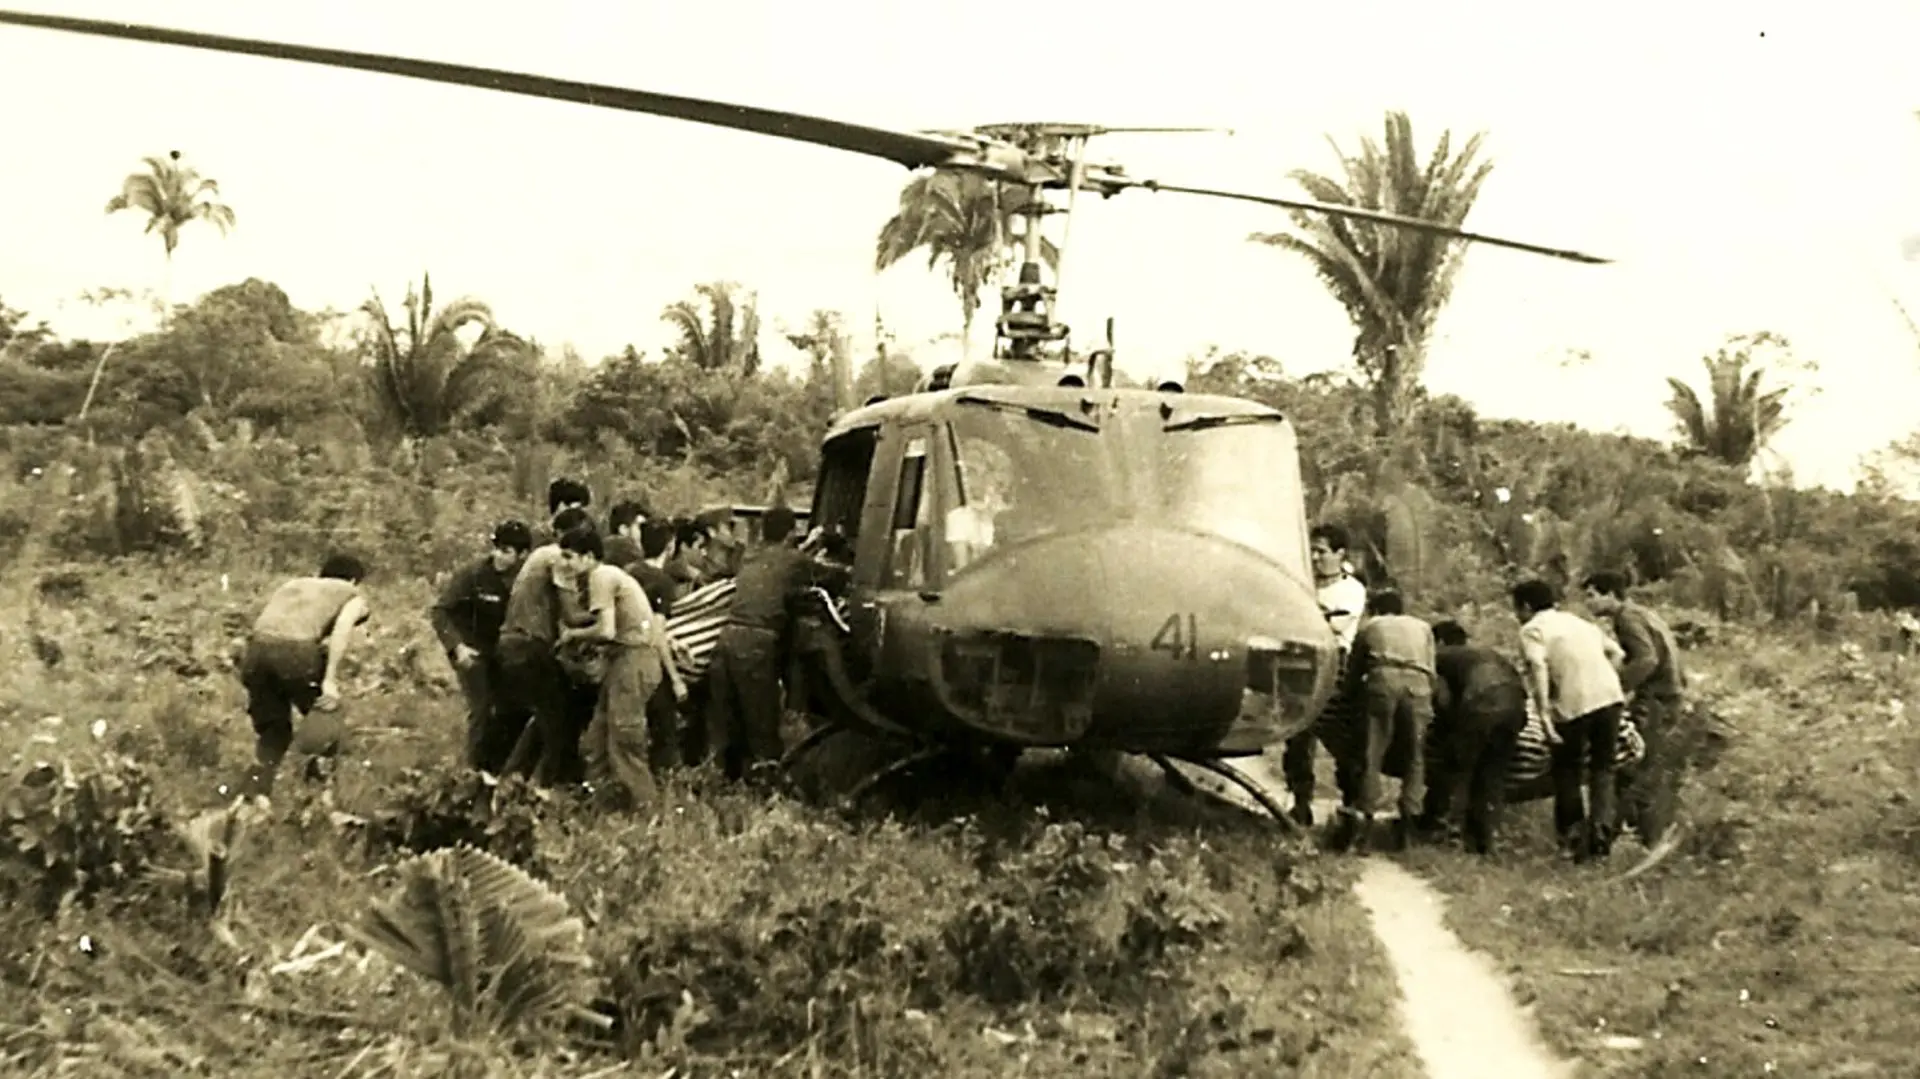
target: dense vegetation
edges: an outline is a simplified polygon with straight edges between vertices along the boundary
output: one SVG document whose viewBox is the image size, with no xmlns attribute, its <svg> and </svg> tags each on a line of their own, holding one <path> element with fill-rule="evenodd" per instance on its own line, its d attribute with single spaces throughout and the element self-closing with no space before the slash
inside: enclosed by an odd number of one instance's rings
<svg viewBox="0 0 1920 1079">
<path fill-rule="evenodd" d="M 470 545 L 484 519 L 514 507 L 529 513 L 548 476 L 563 468 L 588 473 L 607 496 L 632 490 L 680 506 L 719 496 L 761 498 L 774 471 L 803 483 L 812 472 L 814 442 L 835 409 L 834 370 L 854 370 L 846 333 L 828 313 L 796 338 L 814 362 L 800 373 L 759 368 L 752 309 L 724 284 L 670 310 L 686 340 L 657 359 L 630 350 L 594 365 L 511 335 L 475 300 L 436 306 L 425 282 L 394 326 L 384 306 L 369 302 L 358 336 L 328 335 L 328 319 L 296 309 L 275 285 L 250 279 L 177 309 L 162 329 L 114 344 L 51 339 L 10 310 L 0 331 L 0 442 L 11 461 L 0 499 L 0 543 L 16 542 L 36 511 L 57 514 L 52 541 L 70 556 L 194 550 L 295 565 L 340 542 L 363 547 L 396 573 L 433 573 Z M 1920 605 L 1920 514 L 1880 486 L 1845 495 L 1755 479 L 1753 452 L 1769 432 L 1737 429 L 1772 414 L 1741 397 L 1768 392 L 1737 373 L 1712 379 L 1704 400 L 1676 393 L 1674 408 L 1690 438 L 1673 445 L 1561 426 L 1482 420 L 1460 399 L 1422 400 L 1403 427 L 1381 434 L 1365 379 L 1292 379 L 1271 359 L 1212 354 L 1193 362 L 1190 389 L 1240 394 L 1276 405 L 1294 418 L 1302 439 L 1310 514 L 1356 525 L 1375 568 L 1436 608 L 1488 596 L 1500 581 L 1525 570 L 1568 579 L 1595 567 L 1626 567 L 1678 603 L 1733 618 L 1789 618 L 1808 612 Z M 904 391 L 918 374 L 911 358 L 896 351 L 858 364 L 853 395 Z M 1753 370 L 1778 343 L 1738 337 L 1709 366 Z M 99 369 L 98 386 L 84 422 L 74 420 Z"/>
</svg>

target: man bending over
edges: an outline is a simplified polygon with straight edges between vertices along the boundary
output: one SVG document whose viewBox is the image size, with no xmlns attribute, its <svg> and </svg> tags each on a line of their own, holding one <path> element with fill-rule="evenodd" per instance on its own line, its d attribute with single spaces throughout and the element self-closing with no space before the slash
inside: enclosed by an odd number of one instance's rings
<svg viewBox="0 0 1920 1079">
<path fill-rule="evenodd" d="M 256 766 L 249 772 L 246 793 L 262 798 L 269 796 L 279 767 L 294 740 L 293 713 L 334 712 L 342 701 L 338 677 L 354 629 L 371 616 L 360 586 L 368 571 L 362 562 L 351 556 L 336 554 L 327 558 L 315 576 L 294 578 L 280 585 L 270 596 L 255 622 L 239 669 L 248 700 L 247 709 L 256 737 Z"/>
</svg>

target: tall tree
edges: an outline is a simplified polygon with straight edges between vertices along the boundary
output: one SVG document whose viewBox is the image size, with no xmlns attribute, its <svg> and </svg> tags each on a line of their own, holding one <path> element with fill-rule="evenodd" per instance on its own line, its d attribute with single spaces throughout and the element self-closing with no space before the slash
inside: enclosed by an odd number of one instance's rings
<svg viewBox="0 0 1920 1079">
<path fill-rule="evenodd" d="M 676 302 L 665 309 L 661 317 L 678 331 L 680 340 L 674 350 L 680 357 L 706 371 L 729 370 L 749 379 L 758 372 L 761 360 L 759 339 L 760 325 L 756 298 L 749 293 L 743 300 L 739 298 L 740 286 L 731 282 L 712 282 L 695 286 L 696 299 Z"/>
<path fill-rule="evenodd" d="M 375 403 L 383 417 L 409 438 L 438 435 L 458 425 L 500 422 L 513 410 L 533 368 L 526 342 L 500 328 L 489 306 L 476 298 L 460 298 L 435 311 L 429 276 L 424 274 L 418 292 L 410 285 L 404 301 L 405 325 L 395 326 L 377 292 L 359 308 L 366 319 L 359 341 Z M 476 326 L 480 332 L 470 345 L 459 335 Z"/>
<path fill-rule="evenodd" d="M 1689 450 L 1738 467 L 1746 467 L 1787 424 L 1786 399 L 1791 387 L 1762 388 L 1770 370 L 1754 354 L 1765 346 L 1788 349 L 1788 342 L 1777 334 L 1765 332 L 1733 336 L 1711 356 L 1702 359 L 1709 376 L 1705 401 L 1693 388 L 1676 378 L 1668 378 L 1671 394 L 1666 407 L 1676 420 L 1677 433 L 1684 439 Z"/>
<path fill-rule="evenodd" d="M 883 225 L 876 242 L 876 271 L 884 271 L 917 251 L 926 251 L 930 271 L 946 262 L 949 279 L 961 305 L 963 349 L 970 355 L 972 325 L 981 303 L 979 293 L 1016 262 L 1015 246 L 1022 238 L 1013 221 L 1031 197 L 1026 187 L 1006 184 L 966 172 L 938 171 L 911 179 L 903 189 L 896 214 Z M 1056 269 L 1061 255 L 1056 245 L 1042 237 L 1041 247 L 1045 262 Z"/>
<path fill-rule="evenodd" d="M 143 158 L 147 171 L 130 174 L 124 179 L 121 193 L 109 200 L 104 211 L 109 215 L 127 210 L 137 210 L 147 215 L 146 234 L 158 234 L 163 244 L 167 270 L 166 299 L 171 306 L 171 257 L 177 246 L 184 226 L 195 221 L 203 221 L 216 227 L 224 237 L 235 225 L 235 215 L 230 206 L 218 201 L 219 185 L 214 179 L 202 176 L 195 168 L 182 162 L 180 151 L 174 150 L 164 158 L 151 156 Z"/>
<path fill-rule="evenodd" d="M 1253 234 L 1251 240 L 1303 255 L 1349 316 L 1356 330 L 1353 358 L 1369 388 L 1377 433 L 1397 432 L 1415 406 L 1431 331 L 1451 292 L 1466 247 L 1462 240 L 1302 211 L 1289 211 L 1297 231 Z M 1454 155 L 1451 132 L 1443 132 L 1425 164 L 1421 163 L 1407 114 L 1396 111 L 1385 116 L 1384 146 L 1364 137 L 1357 153 L 1349 154 L 1333 143 L 1341 164 L 1342 178 L 1297 169 L 1290 177 L 1316 201 L 1403 214 L 1454 227 L 1462 227 L 1493 164 L 1475 162 L 1484 135 L 1476 134 Z"/>
<path fill-rule="evenodd" d="M 852 343 L 840 312 L 821 309 L 812 312 L 804 330 L 785 334 L 790 344 L 807 352 L 812 364 L 812 379 L 831 388 L 831 399 L 835 408 L 842 410 L 853 407 L 855 378 L 851 354 Z"/>
</svg>

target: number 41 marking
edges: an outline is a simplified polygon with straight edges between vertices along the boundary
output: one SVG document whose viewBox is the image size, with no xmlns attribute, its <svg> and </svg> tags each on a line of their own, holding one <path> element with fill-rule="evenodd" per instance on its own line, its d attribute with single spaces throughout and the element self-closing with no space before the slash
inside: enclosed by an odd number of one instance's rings
<svg viewBox="0 0 1920 1079">
<path fill-rule="evenodd" d="M 1197 617 L 1191 613 L 1183 615 L 1177 613 L 1169 616 L 1152 639 L 1150 646 L 1152 650 L 1169 652 L 1175 658 L 1191 660 L 1197 658 Z"/>
</svg>

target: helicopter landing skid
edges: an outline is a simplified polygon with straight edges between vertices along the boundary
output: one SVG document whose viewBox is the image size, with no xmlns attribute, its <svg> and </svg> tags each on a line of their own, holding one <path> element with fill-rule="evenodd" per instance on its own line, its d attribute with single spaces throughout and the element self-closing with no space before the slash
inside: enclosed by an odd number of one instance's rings
<svg viewBox="0 0 1920 1079">
<path fill-rule="evenodd" d="M 931 745 L 917 750 L 893 761 L 869 775 L 853 787 L 844 798 L 848 804 L 856 804 L 866 795 L 887 780 L 911 769 L 952 754 L 952 747 L 940 745 Z"/>
<path fill-rule="evenodd" d="M 1195 784 L 1174 766 L 1175 759 L 1213 773 L 1239 787 L 1289 833 L 1298 833 L 1301 827 L 1282 806 L 1258 783 L 1240 769 L 1223 759 L 1206 757 L 1186 757 L 1172 758 L 1162 754 L 1153 754 L 1149 757 L 1166 773 L 1169 785 L 1184 794 L 1198 793 Z"/>
</svg>

